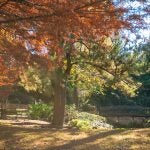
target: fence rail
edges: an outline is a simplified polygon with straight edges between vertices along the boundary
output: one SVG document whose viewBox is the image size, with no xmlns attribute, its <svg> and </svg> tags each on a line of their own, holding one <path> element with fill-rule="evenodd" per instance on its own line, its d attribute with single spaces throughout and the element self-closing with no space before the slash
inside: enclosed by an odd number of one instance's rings
<svg viewBox="0 0 150 150">
<path fill-rule="evenodd" d="M 4 107 L 0 108 L 0 112 L 2 109 L 4 113 L 5 111 L 6 115 L 6 118 L 10 119 L 11 118 L 26 118 L 29 116 L 27 115 L 28 109 L 28 105 L 22 104 L 9 104 L 11 103 L 4 104 L 0 103 L 0 106 L 4 105 L 2 106 Z"/>
<path fill-rule="evenodd" d="M 99 108 L 99 112 L 100 114 L 105 116 L 106 117 L 114 117 L 112 116 L 121 117 L 150 117 L 150 108 L 148 107 L 132 106 L 104 106 L 106 107 L 101 107 Z"/>
</svg>

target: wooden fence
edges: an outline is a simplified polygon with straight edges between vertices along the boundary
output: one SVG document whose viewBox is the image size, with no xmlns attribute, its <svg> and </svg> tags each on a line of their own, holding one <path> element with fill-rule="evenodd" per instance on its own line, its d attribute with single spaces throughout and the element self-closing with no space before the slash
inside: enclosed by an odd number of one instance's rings
<svg viewBox="0 0 150 150">
<path fill-rule="evenodd" d="M 150 109 L 149 107 L 133 106 L 106 106 L 104 107 L 100 107 L 99 109 L 99 113 L 104 116 L 107 117 L 111 117 L 115 116 L 119 117 L 123 116 L 123 117 L 127 116 L 126 117 L 130 116 L 128 117 L 150 117 Z"/>
<path fill-rule="evenodd" d="M 0 109 L 1 111 L 2 109 L 1 114 L 3 110 L 6 114 L 6 119 L 16 119 L 20 118 L 23 119 L 28 118 L 28 112 L 27 114 L 28 110 L 28 105 L 22 104 L 9 104 L 11 103 L 4 104 L 0 103 L 1 108 Z"/>
</svg>

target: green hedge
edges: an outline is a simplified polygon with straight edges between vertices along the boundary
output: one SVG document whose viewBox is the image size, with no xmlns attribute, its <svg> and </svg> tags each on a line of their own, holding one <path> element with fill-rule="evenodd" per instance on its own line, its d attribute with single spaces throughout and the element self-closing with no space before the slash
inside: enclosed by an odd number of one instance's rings
<svg viewBox="0 0 150 150">
<path fill-rule="evenodd" d="M 53 111 L 53 106 L 52 105 L 48 105 L 43 103 L 39 103 L 35 104 L 31 104 L 29 107 L 29 109 L 28 113 L 31 119 L 46 120 L 51 120 L 52 119 Z"/>
</svg>

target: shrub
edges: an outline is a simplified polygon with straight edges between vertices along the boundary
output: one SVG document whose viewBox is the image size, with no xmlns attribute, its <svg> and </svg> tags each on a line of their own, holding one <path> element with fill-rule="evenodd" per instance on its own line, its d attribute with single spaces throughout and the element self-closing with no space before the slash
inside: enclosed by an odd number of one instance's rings
<svg viewBox="0 0 150 150">
<path fill-rule="evenodd" d="M 81 130 L 87 130 L 91 129 L 90 122 L 89 120 L 73 119 L 70 123 L 70 126 L 75 127 L 76 127 Z"/>
<path fill-rule="evenodd" d="M 88 103 L 85 104 L 81 106 L 82 111 L 91 112 L 95 112 L 96 114 L 96 107 L 90 104 L 86 104 Z"/>
<path fill-rule="evenodd" d="M 144 127 L 149 128 L 150 126 L 150 120 L 145 120 Z"/>
<path fill-rule="evenodd" d="M 80 112 L 77 110 L 76 109 L 75 105 L 66 105 L 65 122 L 68 123 L 69 126 L 79 128 L 77 129 L 84 130 L 88 130 L 93 128 L 97 129 L 95 128 L 111 128 L 113 127 L 106 122 L 106 118 L 103 117 L 98 115 L 93 114 L 86 112 Z"/>
<path fill-rule="evenodd" d="M 70 121 L 70 126 L 73 127 L 77 127 L 78 129 L 85 130 L 93 129 L 102 128 L 109 128 L 109 129 L 113 127 L 111 125 L 107 123 L 105 118 L 98 115 L 91 114 L 86 112 L 78 112 L 77 117 L 77 119 L 74 119 Z"/>
<path fill-rule="evenodd" d="M 106 121 L 106 119 L 104 117 L 97 115 L 85 112 L 81 112 L 79 113 L 78 114 L 78 118 L 84 120 L 88 120 L 92 122 L 96 120 L 99 120 Z"/>
<path fill-rule="evenodd" d="M 111 128 L 113 127 L 109 124 L 107 122 L 106 118 L 98 115 L 92 114 L 86 112 L 82 112 L 78 114 L 78 118 L 84 120 L 88 120 L 90 123 L 91 128 L 96 128 L 94 129 L 101 128 Z"/>
<path fill-rule="evenodd" d="M 65 116 L 65 122 L 68 122 L 72 120 L 72 119 L 76 119 L 78 114 L 78 110 L 77 112 L 75 105 L 66 105 L 66 106 L 65 110 L 66 108 Z"/>
<path fill-rule="evenodd" d="M 38 104 L 31 104 L 29 107 L 29 112 L 28 112 L 31 119 L 38 119 L 41 120 L 39 119 L 46 120 L 51 120 L 52 118 L 53 107 L 54 106 L 41 103 L 36 103 Z"/>
</svg>

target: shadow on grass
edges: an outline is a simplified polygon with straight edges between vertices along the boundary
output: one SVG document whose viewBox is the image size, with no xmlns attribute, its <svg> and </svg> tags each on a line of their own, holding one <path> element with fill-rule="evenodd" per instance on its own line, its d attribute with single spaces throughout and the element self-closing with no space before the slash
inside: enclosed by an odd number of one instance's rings
<svg viewBox="0 0 150 150">
<path fill-rule="evenodd" d="M 110 130 L 112 131 L 108 131 L 100 133 L 90 136 L 86 138 L 76 140 L 72 140 L 68 143 L 60 146 L 55 146 L 47 148 L 46 150 L 72 150 L 74 147 L 82 145 L 87 145 L 85 144 L 91 143 L 99 139 L 105 138 L 105 137 L 121 133 L 125 131 L 126 130 Z"/>
<path fill-rule="evenodd" d="M 56 129 L 52 128 L 42 129 L 28 128 L 16 127 L 4 125 L 0 125 L 0 142 L 3 141 L 6 148 L 6 150 L 22 150 L 26 149 L 26 146 L 30 146 L 31 145 L 35 142 L 40 141 L 46 137 L 51 138 L 52 138 L 52 141 L 48 141 L 47 145 L 44 146 L 46 147 L 40 148 L 39 146 L 39 149 L 48 150 L 62 150 L 71 149 L 76 146 L 82 145 L 93 142 L 98 139 L 101 139 L 111 135 L 119 134 L 125 130 L 114 130 L 106 131 L 92 135 L 89 135 L 88 137 L 81 139 L 74 140 L 68 139 L 64 139 L 57 137 L 57 134 L 61 133 L 62 134 L 66 134 L 71 136 L 69 136 L 70 138 L 74 135 L 78 135 L 81 133 L 77 130 L 73 129 Z M 33 137 L 31 140 L 24 142 L 26 143 L 21 142 L 28 134 L 33 135 Z M 59 141 L 62 143 L 66 143 L 63 145 L 56 146 L 56 142 Z"/>
<path fill-rule="evenodd" d="M 16 127 L 5 125 L 0 125 L 0 150 L 54 150 L 107 150 L 120 150 L 118 149 L 125 150 L 129 150 L 131 145 L 132 146 L 139 146 L 137 147 L 143 146 L 142 142 L 145 142 L 145 149 L 149 146 L 148 143 L 149 141 L 144 139 L 143 137 L 144 135 L 148 140 L 148 134 L 149 136 L 150 130 L 148 129 L 142 129 L 137 131 L 135 130 L 129 130 L 121 129 L 109 130 L 99 131 L 90 133 L 84 133 L 74 129 L 66 129 L 44 128 L 40 129 L 32 128 Z M 132 134 L 136 136 L 136 138 L 131 138 L 133 137 L 129 135 Z M 3 149 L 1 148 L 1 144 L 3 141 Z M 140 137 L 142 133 L 144 133 L 142 137 Z M 120 140 L 119 136 L 121 136 Z M 138 139 L 141 138 L 140 140 Z"/>
</svg>

